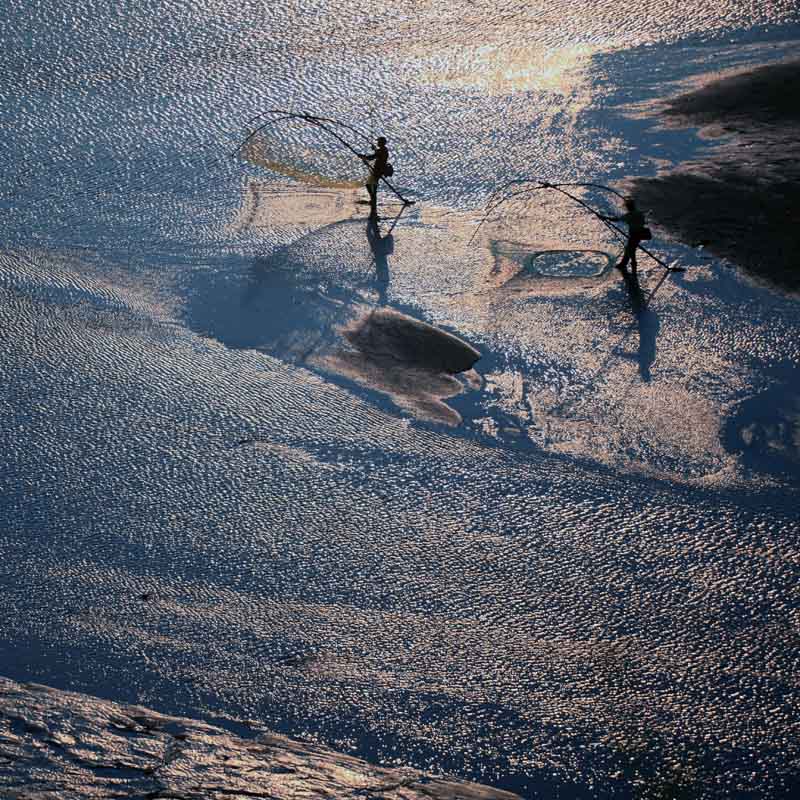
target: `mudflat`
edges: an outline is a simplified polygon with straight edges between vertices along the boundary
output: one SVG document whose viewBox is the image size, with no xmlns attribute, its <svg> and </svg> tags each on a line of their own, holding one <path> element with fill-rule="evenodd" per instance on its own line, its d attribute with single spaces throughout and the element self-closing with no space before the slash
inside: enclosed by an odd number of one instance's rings
<svg viewBox="0 0 800 800">
<path fill-rule="evenodd" d="M 66 800 L 89 797 L 142 798 L 176 798 L 210 800 L 234 797 L 269 798 L 370 796 L 414 800 L 425 798 L 443 800 L 514 800 L 518 795 L 458 780 L 431 777 L 413 769 L 380 767 L 316 744 L 304 743 L 263 731 L 252 738 L 242 738 L 216 726 L 185 718 L 168 716 L 140 707 L 119 704 L 77 693 L 61 691 L 35 684 L 22 684 L 0 677 L 0 734 L 4 745 L 0 753 L 0 794 L 5 797 L 57 797 Z"/>
<path fill-rule="evenodd" d="M 800 94 L 800 61 L 792 60 L 725 77 L 668 101 L 662 113 L 669 126 L 698 126 L 700 135 L 715 142 L 702 156 L 656 177 L 636 180 L 633 194 L 658 223 L 688 244 L 704 246 L 711 252 L 744 268 L 751 274 L 791 291 L 800 290 L 800 272 L 796 263 L 800 244 L 800 145 L 796 132 L 800 109 L 796 100 Z"/>
</svg>

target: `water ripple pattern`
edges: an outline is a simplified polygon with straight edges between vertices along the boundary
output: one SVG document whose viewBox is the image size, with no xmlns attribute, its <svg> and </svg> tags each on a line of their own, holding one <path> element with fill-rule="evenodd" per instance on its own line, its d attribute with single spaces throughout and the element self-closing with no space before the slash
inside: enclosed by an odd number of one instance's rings
<svg viewBox="0 0 800 800">
<path fill-rule="evenodd" d="M 669 94 L 700 73 L 783 57 L 800 37 L 797 4 L 653 0 L 635 7 L 619 2 L 300 2 L 12 2 L 2 20 L 0 302 L 0 589 L 3 599 L 0 674 L 231 724 L 243 719 L 382 762 L 456 773 L 532 797 L 782 797 L 798 790 L 798 489 L 800 393 L 797 298 L 748 282 L 694 244 L 655 240 L 654 253 L 690 267 L 678 277 L 645 260 L 640 277 L 649 305 L 609 267 L 620 245 L 599 223 L 552 193 L 521 196 L 476 230 L 492 190 L 513 179 L 623 181 L 681 161 L 695 140 L 626 114 L 632 104 Z M 363 189 L 303 182 L 235 150 L 270 107 L 332 116 L 389 139 L 397 188 L 420 202 L 403 211 L 383 189 L 378 230 L 367 224 Z M 348 330 L 386 307 L 463 338 L 482 353 L 474 374 L 427 376 L 433 386 L 426 418 L 409 399 L 421 373 L 396 373 L 392 382 L 345 368 Z M 283 131 L 286 147 L 303 148 L 302 125 Z M 608 212 L 619 210 L 606 198 L 586 195 Z M 318 150 L 315 170 L 335 169 Z"/>
</svg>

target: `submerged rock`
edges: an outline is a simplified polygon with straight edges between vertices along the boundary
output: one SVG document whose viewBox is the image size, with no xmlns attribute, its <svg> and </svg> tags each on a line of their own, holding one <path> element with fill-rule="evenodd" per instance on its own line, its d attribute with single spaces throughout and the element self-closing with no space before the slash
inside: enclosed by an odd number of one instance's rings
<svg viewBox="0 0 800 800">
<path fill-rule="evenodd" d="M 213 800 L 244 798 L 390 797 L 394 800 L 493 800 L 512 800 L 518 796 L 488 787 L 456 780 L 430 777 L 410 768 L 385 769 L 318 745 L 298 742 L 277 734 L 263 734 L 253 739 L 241 738 L 221 728 L 194 720 L 168 716 L 137 706 L 128 706 L 84 695 L 0 678 L 0 797 L 71 799 L 94 797 Z"/>
</svg>

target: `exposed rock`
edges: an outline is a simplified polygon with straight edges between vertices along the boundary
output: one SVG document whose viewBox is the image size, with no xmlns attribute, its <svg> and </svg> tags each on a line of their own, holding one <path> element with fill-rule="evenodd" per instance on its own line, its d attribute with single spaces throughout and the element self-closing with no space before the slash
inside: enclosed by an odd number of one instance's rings
<svg viewBox="0 0 800 800">
<path fill-rule="evenodd" d="M 464 383 L 453 375 L 461 372 L 467 385 L 477 385 L 481 381 L 471 367 L 480 357 L 480 353 L 461 339 L 439 328 L 388 308 L 373 309 L 362 315 L 343 328 L 342 333 L 354 350 L 341 349 L 312 362 L 324 369 L 347 377 L 363 385 L 389 395 L 395 404 L 419 418 L 450 425 L 459 425 L 462 416 L 443 401 L 464 391 Z"/>
<path fill-rule="evenodd" d="M 133 798 L 151 800 L 239 800 L 247 798 L 349 798 L 400 800 L 433 799 L 448 800 L 513 800 L 517 795 L 452 779 L 432 778 L 412 769 L 385 769 L 317 745 L 299 742 L 272 733 L 248 740 L 200 721 L 163 715 L 138 706 L 127 706 L 84 695 L 0 678 L 0 796 L 12 800 L 77 800 L 81 798 Z"/>
<path fill-rule="evenodd" d="M 375 359 L 383 358 L 406 364 L 453 374 L 469 370 L 480 358 L 480 353 L 461 339 L 434 326 L 390 309 L 378 309 L 367 315 L 345 334 L 349 341 L 361 351 Z"/>
</svg>

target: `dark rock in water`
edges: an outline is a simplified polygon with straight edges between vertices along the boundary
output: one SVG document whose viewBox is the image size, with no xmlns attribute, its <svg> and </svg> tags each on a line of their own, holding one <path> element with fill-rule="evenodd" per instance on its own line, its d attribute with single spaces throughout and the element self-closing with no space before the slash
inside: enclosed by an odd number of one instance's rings
<svg viewBox="0 0 800 800">
<path fill-rule="evenodd" d="M 672 99 L 664 113 L 668 115 L 691 118 L 702 125 L 725 120 L 731 126 L 745 127 L 752 120 L 762 121 L 793 122 L 800 120 L 800 104 L 796 101 L 800 95 L 800 61 L 790 60 L 753 69 L 715 81 L 697 90 Z"/>
<path fill-rule="evenodd" d="M 476 349 L 457 337 L 429 324 L 389 309 L 380 309 L 372 312 L 344 333 L 348 341 L 360 351 L 374 358 L 388 358 L 410 365 L 452 374 L 468 371 L 479 360 L 480 354 Z"/>
<path fill-rule="evenodd" d="M 449 425 L 459 425 L 461 416 L 443 401 L 462 392 L 466 386 L 474 385 L 478 376 L 470 369 L 481 356 L 477 350 L 459 338 L 436 327 L 387 308 L 365 312 L 342 330 L 341 334 L 354 349 L 340 349 L 314 361 L 317 366 L 346 377 L 369 388 L 389 395 L 394 403 L 418 418 Z M 461 379 L 454 377 L 457 373 L 467 373 Z"/>
</svg>

